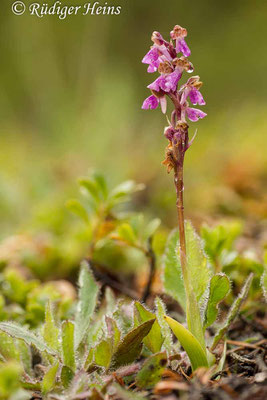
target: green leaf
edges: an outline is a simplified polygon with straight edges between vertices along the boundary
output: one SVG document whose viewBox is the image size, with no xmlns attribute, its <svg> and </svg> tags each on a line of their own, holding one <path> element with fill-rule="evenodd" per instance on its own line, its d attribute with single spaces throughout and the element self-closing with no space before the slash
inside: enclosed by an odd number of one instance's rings
<svg viewBox="0 0 267 400">
<path fill-rule="evenodd" d="M 42 335 L 47 345 L 56 352 L 59 348 L 59 329 L 56 327 L 53 315 L 52 313 L 50 301 L 48 301 L 46 306 L 45 317 L 45 323 L 43 327 L 43 330 Z"/>
<path fill-rule="evenodd" d="M 161 223 L 161 220 L 157 218 L 156 218 L 152 220 L 146 225 L 144 233 L 144 239 L 147 239 L 153 236 L 156 231 L 159 227 Z"/>
<path fill-rule="evenodd" d="M 135 302 L 134 307 L 134 320 L 135 326 L 137 326 L 144 322 L 149 321 L 147 320 L 155 319 L 155 321 L 150 331 L 143 341 L 144 343 L 152 353 L 156 353 L 159 352 L 164 341 L 164 339 L 161 333 L 161 329 L 155 315 L 150 311 L 146 309 L 143 305 L 138 302 Z"/>
<path fill-rule="evenodd" d="M 108 195 L 108 191 L 107 184 L 105 177 L 101 174 L 97 172 L 94 172 L 93 175 L 94 180 L 97 187 L 98 187 L 98 191 L 101 193 L 104 200 L 106 199 Z"/>
<path fill-rule="evenodd" d="M 103 367 L 107 369 L 109 368 L 112 356 L 113 351 L 112 350 L 112 341 L 110 340 L 102 340 L 96 347 L 94 353 L 94 359 L 96 364 Z"/>
<path fill-rule="evenodd" d="M 182 275 L 180 261 L 178 258 L 179 236 L 178 230 L 173 230 L 170 234 L 167 242 L 165 251 L 163 264 L 164 266 L 164 272 L 163 279 L 165 292 L 176 300 L 182 306 L 185 311 L 186 307 L 186 297 Z"/>
<path fill-rule="evenodd" d="M 186 243 L 187 253 L 187 266 L 192 286 L 198 302 L 202 297 L 208 285 L 210 277 L 211 272 L 208 265 L 207 259 L 203 251 L 202 243 L 199 236 L 198 236 L 190 222 L 191 221 L 186 221 L 185 226 Z M 180 261 L 180 253 L 178 258 Z"/>
<path fill-rule="evenodd" d="M 71 199 L 66 203 L 66 207 L 73 213 L 78 216 L 86 223 L 90 222 L 89 221 L 87 210 L 85 208 L 79 201 L 75 199 Z"/>
<path fill-rule="evenodd" d="M 117 204 L 127 201 L 128 201 L 130 195 L 137 191 L 145 189 L 143 184 L 137 184 L 133 181 L 131 179 L 120 184 L 113 189 L 110 194 L 108 202 L 110 207 L 112 207 Z"/>
<path fill-rule="evenodd" d="M 80 179 L 79 180 L 79 185 L 87 191 L 97 204 L 100 200 L 99 188 L 93 180 L 89 178 L 82 178 Z"/>
<path fill-rule="evenodd" d="M 115 351 L 117 348 L 119 344 L 121 336 L 121 333 L 119 329 L 115 320 L 110 317 L 106 316 L 105 315 L 105 319 L 107 327 L 109 337 L 112 338 L 113 347 L 113 351 Z"/>
<path fill-rule="evenodd" d="M 200 343 L 191 332 L 186 329 L 183 325 L 171 318 L 165 315 L 165 319 L 182 346 L 186 352 L 190 360 L 193 371 L 200 367 L 208 367 L 208 362 L 207 357 Z"/>
<path fill-rule="evenodd" d="M 213 350 L 226 333 L 228 330 L 230 325 L 234 320 L 238 314 L 240 310 L 242 304 L 245 300 L 247 296 L 252 282 L 253 276 L 253 274 L 250 274 L 247 279 L 239 295 L 235 300 L 229 312 L 225 322 L 224 323 L 219 329 L 216 334 L 212 345 L 210 350 Z"/>
<path fill-rule="evenodd" d="M 136 242 L 137 238 L 131 226 L 127 223 L 123 223 L 117 228 L 119 238 L 126 242 L 130 243 L 128 244 L 133 244 Z"/>
<path fill-rule="evenodd" d="M 71 369 L 65 365 L 64 365 L 61 370 L 61 380 L 62 384 L 65 389 L 69 387 L 75 375 L 72 369 Z"/>
<path fill-rule="evenodd" d="M 266 251 L 264 258 L 264 271 L 261 277 L 261 285 L 266 302 L 267 300 L 267 253 Z"/>
<path fill-rule="evenodd" d="M 161 329 L 162 334 L 164 339 L 163 346 L 166 350 L 168 354 L 171 354 L 172 350 L 173 344 L 172 336 L 170 328 L 164 317 L 166 314 L 166 310 L 165 305 L 162 300 L 158 297 L 156 297 L 155 302 L 157 311 L 156 312 L 157 319 Z"/>
<path fill-rule="evenodd" d="M 17 339 L 23 340 L 26 344 L 31 345 L 32 345 L 38 350 L 41 352 L 46 352 L 51 355 L 56 355 L 55 351 L 48 346 L 40 339 L 33 333 L 29 331 L 25 328 L 18 325 L 14 323 L 8 322 L 1 322 L 0 325 L 0 331 L 7 333 L 10 336 Z"/>
<path fill-rule="evenodd" d="M 218 273 L 212 277 L 210 281 L 208 299 L 205 310 L 204 315 L 203 327 L 205 329 L 213 324 L 216 320 L 218 313 L 218 304 L 226 297 L 229 292 L 230 288 L 230 283 L 229 279 L 226 275 L 222 273 Z"/>
<path fill-rule="evenodd" d="M 93 314 L 97 303 L 99 288 L 98 284 L 96 283 L 90 270 L 89 269 L 89 265 L 86 261 L 82 262 L 79 278 L 79 298 L 76 315 L 75 322 L 75 348 L 77 348 L 85 336 L 88 332 L 88 328 Z"/>
<path fill-rule="evenodd" d="M 138 373 L 136 377 L 136 383 L 138 387 L 148 389 L 153 387 L 161 378 L 163 372 L 167 363 L 167 357 L 165 352 L 161 353 L 159 353 L 151 356 L 145 361 L 141 369 Z"/>
<path fill-rule="evenodd" d="M 20 361 L 20 357 L 19 352 L 14 342 L 13 338 L 8 335 L 4 332 L 0 332 L 0 353 L 3 358 L 7 361 L 9 360 L 13 360 Z"/>
<path fill-rule="evenodd" d="M 30 348 L 26 343 L 21 340 L 16 340 L 16 346 L 19 352 L 20 359 L 21 363 L 22 364 L 24 369 L 27 374 L 31 375 L 32 371 L 32 353 Z"/>
<path fill-rule="evenodd" d="M 147 400 L 147 396 L 145 397 L 137 393 L 123 387 L 117 383 L 113 383 L 112 386 L 113 393 L 115 390 L 116 396 L 115 398 L 121 400 Z"/>
<path fill-rule="evenodd" d="M 22 374 L 22 368 L 20 364 L 14 361 L 10 361 L 8 362 L 0 365 L 0 396 L 1 400 L 3 400 L 8 399 L 8 400 L 12 399 L 12 396 L 19 387 L 20 385 L 20 378 Z"/>
<path fill-rule="evenodd" d="M 217 269 L 218 269 L 218 262 L 223 250 L 231 251 L 234 240 L 239 236 L 242 231 L 242 224 L 238 221 L 225 221 L 212 228 L 204 224 L 201 229 L 201 235 L 204 240 L 205 251 L 208 255 Z"/>
<path fill-rule="evenodd" d="M 142 348 L 142 342 L 145 337 L 151 329 L 155 320 L 156 319 L 154 319 L 147 321 L 135 328 L 134 328 L 129 332 L 126 335 L 122 340 L 113 356 L 112 361 L 112 366 L 115 368 L 119 367 L 119 366 L 128 364 L 136 360 L 139 356 L 141 352 Z"/>
<path fill-rule="evenodd" d="M 63 359 L 64 365 L 68 367 L 72 370 L 75 371 L 75 362 L 74 341 L 74 325 L 75 324 L 70 321 L 64 321 L 62 324 L 62 349 Z"/>
<path fill-rule="evenodd" d="M 42 385 L 41 383 L 42 392 L 44 395 L 51 391 L 54 387 L 56 381 L 56 377 L 59 366 L 59 365 L 58 361 L 57 363 L 48 369 L 43 378 Z"/>
<path fill-rule="evenodd" d="M 197 300 L 200 301 L 208 285 L 210 274 L 208 263 L 202 248 L 202 242 L 189 221 L 186 221 L 185 226 L 186 243 L 187 253 L 187 268 L 191 284 Z M 179 234 L 177 230 L 171 231 L 171 233 L 166 246 L 164 261 L 164 285 L 166 293 L 170 295 L 179 302 L 182 307 L 186 310 L 186 298 L 181 266 L 180 261 Z"/>
</svg>

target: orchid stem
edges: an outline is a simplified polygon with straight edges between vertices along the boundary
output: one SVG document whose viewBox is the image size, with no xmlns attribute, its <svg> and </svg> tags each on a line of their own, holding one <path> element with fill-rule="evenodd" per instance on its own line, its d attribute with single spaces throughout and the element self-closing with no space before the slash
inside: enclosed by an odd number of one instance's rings
<svg viewBox="0 0 267 400">
<path fill-rule="evenodd" d="M 173 144 L 175 161 L 174 176 L 174 180 L 177 198 L 176 204 L 178 217 L 180 252 L 180 260 L 184 284 L 186 296 L 186 315 L 188 328 L 199 341 L 205 351 L 205 342 L 203 332 L 200 312 L 197 301 L 190 278 L 189 271 L 187 267 L 186 242 L 184 212 L 184 198 L 183 194 L 184 190 L 183 176 L 184 156 L 185 151 L 182 139 Z"/>
</svg>

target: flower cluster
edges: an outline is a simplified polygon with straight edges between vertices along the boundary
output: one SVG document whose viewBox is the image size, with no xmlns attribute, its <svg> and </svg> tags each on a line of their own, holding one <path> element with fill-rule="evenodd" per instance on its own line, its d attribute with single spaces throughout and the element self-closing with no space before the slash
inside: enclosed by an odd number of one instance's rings
<svg viewBox="0 0 267 400">
<path fill-rule="evenodd" d="M 186 118 L 192 121 L 197 121 L 207 115 L 199 109 L 189 107 L 188 99 L 194 105 L 204 105 L 205 103 L 202 95 L 199 90 L 202 85 L 198 75 L 191 77 L 185 84 L 178 88 L 178 84 L 184 71 L 191 73 L 194 69 L 192 64 L 187 58 L 191 53 L 189 48 L 185 40 L 187 33 L 186 29 L 176 25 L 170 33 L 171 38 L 170 42 L 166 41 L 159 32 L 153 32 L 152 37 L 153 45 L 149 51 L 144 57 L 142 62 L 148 65 L 148 72 L 151 73 L 158 71 L 160 75 L 157 79 L 148 86 L 152 94 L 143 102 L 142 109 L 155 109 L 160 105 L 163 113 L 166 113 L 167 107 L 167 96 L 171 99 L 175 107 L 175 118 L 177 123 L 186 123 Z"/>
</svg>

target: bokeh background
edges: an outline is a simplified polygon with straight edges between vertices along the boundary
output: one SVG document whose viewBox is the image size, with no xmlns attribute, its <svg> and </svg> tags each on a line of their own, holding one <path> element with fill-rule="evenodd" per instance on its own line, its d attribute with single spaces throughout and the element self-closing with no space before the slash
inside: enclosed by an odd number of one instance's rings
<svg viewBox="0 0 267 400">
<path fill-rule="evenodd" d="M 188 29 L 188 43 L 192 52 L 191 59 L 204 84 L 202 91 L 207 104 L 204 110 L 209 114 L 202 122 L 191 124 L 191 135 L 198 128 L 197 138 L 186 158 L 185 184 L 186 188 L 186 215 L 193 218 L 208 219 L 221 215 L 249 219 L 261 224 L 267 214 L 266 197 L 267 165 L 266 137 L 267 87 L 266 71 L 267 67 L 266 34 L 267 2 L 260 0 L 227 0 L 223 1 L 205 0 L 121 0 L 112 2 L 123 6 L 120 16 L 71 16 L 62 21 L 55 16 L 48 16 L 41 19 L 28 15 L 16 16 L 11 13 L 12 0 L 2 0 L 0 8 L 1 42 L 0 85 L 0 238 L 27 231 L 46 231 L 60 233 L 69 229 L 69 212 L 65 208 L 65 200 L 78 194 L 77 178 L 92 168 L 105 173 L 111 185 L 128 178 L 145 183 L 147 188 L 136 200 L 136 208 L 160 217 L 168 227 L 175 226 L 175 197 L 172 180 L 162 165 L 166 143 L 163 133 L 166 118 L 158 111 L 143 111 L 140 106 L 149 93 L 146 87 L 154 78 L 140 61 L 150 46 L 151 31 L 158 30 L 166 37 L 177 22 Z M 82 0 L 72 0 L 71 5 L 84 4 Z"/>
</svg>

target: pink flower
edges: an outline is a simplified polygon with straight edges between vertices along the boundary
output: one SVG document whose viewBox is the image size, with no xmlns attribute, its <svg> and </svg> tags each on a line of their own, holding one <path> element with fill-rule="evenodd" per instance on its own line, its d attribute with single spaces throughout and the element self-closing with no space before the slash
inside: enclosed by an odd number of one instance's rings
<svg viewBox="0 0 267 400">
<path fill-rule="evenodd" d="M 195 122 L 199 120 L 199 119 L 203 119 L 207 114 L 202 111 L 198 109 L 187 107 L 186 107 L 185 111 L 187 115 L 187 116 L 191 121 Z"/>
<path fill-rule="evenodd" d="M 156 72 L 158 67 L 160 63 L 159 57 L 160 55 L 158 50 L 156 47 L 152 47 L 144 57 L 142 60 L 142 63 L 147 64 L 149 64 L 147 71 L 150 73 Z"/>
<path fill-rule="evenodd" d="M 152 95 L 150 96 L 144 100 L 142 107 L 142 109 L 155 109 L 157 108 L 159 104 L 159 100 L 156 96 Z"/>
<path fill-rule="evenodd" d="M 167 109 L 167 101 L 165 97 L 165 96 L 156 97 L 155 95 L 152 95 L 150 96 L 144 100 L 142 107 L 142 109 L 156 109 L 158 106 L 160 104 L 162 112 L 163 113 L 165 114 Z"/>
<path fill-rule="evenodd" d="M 172 72 L 172 73 L 159 76 L 156 80 L 149 85 L 147 87 L 152 90 L 154 90 L 158 92 L 162 90 L 163 91 L 167 93 L 171 91 L 175 91 L 177 88 L 178 81 L 180 80 L 182 74 L 180 70 L 176 69 Z"/>
<path fill-rule="evenodd" d="M 184 39 L 187 35 L 187 30 L 178 25 L 176 25 L 170 33 L 171 38 L 174 40 L 175 40 L 176 46 L 176 51 L 177 53 L 182 52 L 182 53 L 185 57 L 189 57 L 191 53 L 190 49 L 189 48 L 186 43 L 185 39 Z"/>
<path fill-rule="evenodd" d="M 183 39 L 177 39 L 176 42 L 176 49 L 177 53 L 181 52 L 185 57 L 189 57 L 191 54 L 191 52 L 185 40 Z"/>
</svg>

